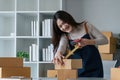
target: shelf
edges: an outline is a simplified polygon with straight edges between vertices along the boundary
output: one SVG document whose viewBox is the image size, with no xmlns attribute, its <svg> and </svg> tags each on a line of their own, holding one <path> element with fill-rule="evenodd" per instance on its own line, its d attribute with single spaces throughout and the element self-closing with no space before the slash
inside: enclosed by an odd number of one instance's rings
<svg viewBox="0 0 120 80">
<path fill-rule="evenodd" d="M 38 68 L 38 64 L 32 64 L 34 63 L 28 64 L 29 63 L 24 63 L 24 66 L 29 67 L 31 67 L 31 77 L 34 78 L 38 78 L 38 72 L 37 74 L 38 70 L 37 72 Z"/>
<path fill-rule="evenodd" d="M 16 51 L 24 51 L 29 52 L 29 46 L 33 44 L 37 44 L 37 39 L 33 38 L 34 39 L 30 38 L 21 38 L 17 39 L 16 43 L 17 47 L 16 45 L 17 49 Z"/>
<path fill-rule="evenodd" d="M 47 70 L 54 69 L 54 64 L 50 63 L 46 63 L 45 65 L 44 63 L 42 64 L 43 63 L 39 64 L 39 75 L 42 77 L 46 77 L 47 73 Z"/>
<path fill-rule="evenodd" d="M 0 57 L 16 57 L 16 53 L 20 51 L 23 51 L 29 53 L 29 57 L 30 56 L 28 61 L 24 61 L 24 65 L 30 67 L 31 67 L 31 77 L 35 78 L 44 77 L 42 76 L 46 77 L 47 76 L 46 71 L 47 73 L 47 69 L 53 69 L 53 63 L 51 63 L 53 56 L 54 55 L 50 55 L 53 53 L 53 46 L 51 45 L 52 29 L 52 19 L 55 12 L 62 9 L 63 3 L 64 0 L 0 0 Z M 43 60 L 43 48 L 47 49 L 46 50 L 45 55 L 46 53 L 46 59 Z M 42 24 L 44 21 L 45 26 Z M 44 33 L 46 34 L 43 34 Z"/>
<path fill-rule="evenodd" d="M 37 8 L 38 4 L 38 0 L 17 0 L 17 11 L 37 11 L 38 9 L 37 10 L 38 6 Z M 21 5 L 22 5 L 22 6 L 21 7 Z"/>
<path fill-rule="evenodd" d="M 0 36 L 10 36 L 12 34 L 10 33 L 15 33 L 15 27 L 14 29 L 15 25 L 15 14 L 9 13 L 0 13 L 0 26 L 1 24 L 0 29 Z"/>
<path fill-rule="evenodd" d="M 32 23 L 31 22 L 35 21 L 35 25 L 36 29 L 37 30 L 39 30 L 37 28 L 39 28 L 37 23 L 36 23 L 38 20 L 37 16 L 39 16 L 37 14 L 33 13 L 18 13 L 17 16 L 17 36 L 32 36 L 32 28 L 31 27 Z M 38 34 L 37 31 L 36 31 L 35 34 L 36 36 Z"/>
<path fill-rule="evenodd" d="M 16 54 L 14 54 L 15 52 L 14 53 L 15 49 L 14 46 L 15 48 L 15 40 L 13 39 L 0 39 L 0 57 L 16 57 Z"/>
<path fill-rule="evenodd" d="M 38 64 L 36 63 L 42 64 L 40 63 L 44 64 L 48 63 L 46 64 L 50 63 L 48 64 L 53 64 L 52 61 L 40 61 L 34 62 L 36 61 L 26 61 L 23 63 L 28 64 Z"/>
<path fill-rule="evenodd" d="M 15 9 L 15 5 L 14 7 L 15 1 L 16 0 L 0 0 L 0 11 L 14 11 Z"/>
<path fill-rule="evenodd" d="M 55 11 L 60 10 L 60 0 L 40 0 L 39 3 L 40 4 L 39 7 L 39 11 Z M 54 3 L 54 4 L 53 5 L 53 3 Z"/>
<path fill-rule="evenodd" d="M 51 30 L 52 32 L 52 22 L 53 14 L 55 13 L 41 13 L 39 14 L 40 18 L 39 20 L 40 22 L 41 23 L 39 28 L 40 28 L 39 32 L 40 36 L 50 37 L 52 33 Z M 43 24 L 44 24 L 44 25 L 43 26 Z"/>
</svg>

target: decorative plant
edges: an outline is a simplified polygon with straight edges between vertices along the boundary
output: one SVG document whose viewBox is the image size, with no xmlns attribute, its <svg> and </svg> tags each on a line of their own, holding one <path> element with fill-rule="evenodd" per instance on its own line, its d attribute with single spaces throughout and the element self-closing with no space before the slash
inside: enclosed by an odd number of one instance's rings
<svg viewBox="0 0 120 80">
<path fill-rule="evenodd" d="M 29 59 L 29 53 L 24 51 L 18 51 L 16 56 L 20 58 L 23 58 L 27 60 Z"/>
</svg>

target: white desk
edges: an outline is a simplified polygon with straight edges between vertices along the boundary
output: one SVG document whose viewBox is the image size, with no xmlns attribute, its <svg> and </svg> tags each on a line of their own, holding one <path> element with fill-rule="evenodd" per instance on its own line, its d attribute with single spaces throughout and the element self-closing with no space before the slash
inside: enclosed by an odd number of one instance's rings
<svg viewBox="0 0 120 80">
<path fill-rule="evenodd" d="M 38 78 L 40 79 L 37 78 L 27 79 L 23 78 L 25 79 L 21 78 L 21 79 L 14 78 L 0 78 L 0 80 L 57 80 L 57 78 Z M 108 79 L 98 78 L 80 78 L 76 79 L 66 79 L 69 80 L 106 80 Z"/>
<path fill-rule="evenodd" d="M 98 78 L 80 78 L 76 79 L 66 79 L 69 80 L 106 80 L 108 79 Z M 43 78 L 35 79 L 35 78 L 31 80 L 57 80 L 57 78 Z"/>
<path fill-rule="evenodd" d="M 0 78 L 0 80 L 32 80 L 32 79 L 20 78 L 22 79 L 14 78 Z"/>
<path fill-rule="evenodd" d="M 100 78 L 80 78 L 76 79 L 66 79 L 69 80 L 106 80 L 108 79 Z"/>
</svg>

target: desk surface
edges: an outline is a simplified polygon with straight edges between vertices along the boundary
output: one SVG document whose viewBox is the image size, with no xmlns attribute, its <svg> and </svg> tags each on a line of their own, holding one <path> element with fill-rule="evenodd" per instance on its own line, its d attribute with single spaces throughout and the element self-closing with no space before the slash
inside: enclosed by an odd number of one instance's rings
<svg viewBox="0 0 120 80">
<path fill-rule="evenodd" d="M 76 79 L 67 79 L 70 80 L 106 80 L 108 79 L 100 78 L 80 78 Z"/>
<path fill-rule="evenodd" d="M 47 78 L 43 77 L 41 78 L 37 79 L 39 78 L 26 79 L 22 79 L 12 78 L 0 78 L 0 80 L 57 80 L 57 78 Z M 98 78 L 80 78 L 76 79 L 66 79 L 69 80 L 106 80 L 108 79 Z"/>
<path fill-rule="evenodd" d="M 100 78 L 80 78 L 76 79 L 66 79 L 69 80 L 106 80 L 108 79 Z M 37 79 L 33 78 L 32 80 L 57 80 L 57 78 L 41 78 Z"/>
</svg>

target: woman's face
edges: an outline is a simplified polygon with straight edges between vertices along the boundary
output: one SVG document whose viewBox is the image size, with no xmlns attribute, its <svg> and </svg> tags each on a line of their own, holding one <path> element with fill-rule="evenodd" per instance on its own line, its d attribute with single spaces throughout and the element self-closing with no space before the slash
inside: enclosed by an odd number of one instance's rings
<svg viewBox="0 0 120 80">
<path fill-rule="evenodd" d="M 63 22 L 61 19 L 57 19 L 57 25 L 61 31 L 69 33 L 72 31 L 72 26 L 67 23 Z"/>
</svg>

